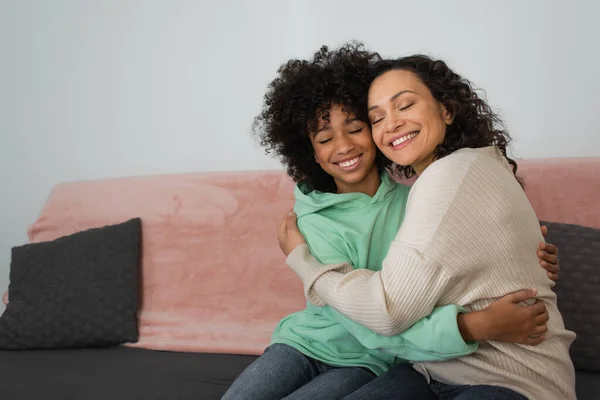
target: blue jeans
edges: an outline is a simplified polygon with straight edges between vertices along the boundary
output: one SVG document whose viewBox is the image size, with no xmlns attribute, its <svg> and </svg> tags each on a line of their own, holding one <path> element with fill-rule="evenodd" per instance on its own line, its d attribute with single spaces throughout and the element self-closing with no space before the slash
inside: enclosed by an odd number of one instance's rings
<svg viewBox="0 0 600 400">
<path fill-rule="evenodd" d="M 527 400 L 525 397 L 511 390 L 502 387 L 486 385 L 471 386 L 467 385 L 450 385 L 433 380 L 429 384 L 423 375 L 415 370 L 408 364 L 398 364 L 387 372 L 368 383 L 343 399 L 346 400 L 413 400 L 411 399 L 425 400 Z"/>
<path fill-rule="evenodd" d="M 282 344 L 273 344 L 266 349 L 264 353 L 244 370 L 231 386 L 221 400 L 267 400 L 284 399 L 291 400 L 308 399 L 312 400 L 323 399 L 340 399 L 374 379 L 375 375 L 367 369 L 358 367 L 333 367 L 305 356 L 290 346 Z"/>
<path fill-rule="evenodd" d="M 527 400 L 527 398 L 509 389 L 500 386 L 480 385 L 450 385 L 432 380 L 430 385 L 433 392 L 442 400 L 476 400 L 480 399 L 491 400 Z"/>
<path fill-rule="evenodd" d="M 398 364 L 391 369 L 344 398 L 344 400 L 425 400 L 436 400 L 438 399 L 431 390 L 424 376 L 418 372 L 409 364 Z"/>
</svg>

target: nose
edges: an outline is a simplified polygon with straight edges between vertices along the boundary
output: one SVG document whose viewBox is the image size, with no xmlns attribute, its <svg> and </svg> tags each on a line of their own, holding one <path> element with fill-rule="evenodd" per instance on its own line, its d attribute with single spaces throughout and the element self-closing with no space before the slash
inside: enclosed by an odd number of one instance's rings
<svg viewBox="0 0 600 400">
<path fill-rule="evenodd" d="M 346 154 L 350 152 L 354 149 L 354 144 L 352 140 L 347 136 L 345 135 L 341 135 L 336 141 L 336 150 L 338 154 Z"/>
<path fill-rule="evenodd" d="M 405 120 L 400 116 L 396 113 L 391 113 L 385 120 L 385 128 L 387 132 L 392 133 L 396 131 L 396 130 L 404 125 L 405 125 Z"/>
</svg>

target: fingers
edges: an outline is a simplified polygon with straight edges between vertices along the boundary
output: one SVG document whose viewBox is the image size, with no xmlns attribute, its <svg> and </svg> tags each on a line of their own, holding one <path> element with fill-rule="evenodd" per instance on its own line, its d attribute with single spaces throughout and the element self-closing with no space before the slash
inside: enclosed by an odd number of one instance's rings
<svg viewBox="0 0 600 400">
<path fill-rule="evenodd" d="M 547 311 L 544 312 L 536 316 L 535 321 L 535 326 L 525 339 L 523 341 L 524 344 L 533 345 L 537 345 L 543 342 L 547 338 L 547 334 L 548 330 L 547 323 L 549 319 L 549 315 Z M 537 306 L 537 303 L 533 306 Z"/>
<path fill-rule="evenodd" d="M 532 337 L 527 337 L 524 342 L 521 343 L 534 346 L 541 344 L 546 338 L 546 336 L 545 334 L 541 334 L 543 335 Z"/>
<path fill-rule="evenodd" d="M 537 300 L 533 305 L 527 306 L 528 311 L 529 311 L 531 316 L 536 316 L 536 317 L 542 314 L 547 312 L 546 306 L 544 302 L 540 300 Z"/>
<path fill-rule="evenodd" d="M 547 264 L 553 264 L 551 265 L 558 268 L 558 257 L 551 254 L 545 253 L 547 252 L 540 251 L 539 253 L 538 251 L 538 256 L 540 259 L 540 266 L 543 262 Z"/>
<path fill-rule="evenodd" d="M 278 238 L 280 238 L 284 237 L 287 233 L 288 228 L 290 225 L 290 220 L 294 219 L 293 220 L 293 223 L 295 226 L 296 222 L 296 215 L 292 208 L 284 217 L 282 220 L 278 229 Z"/>
<path fill-rule="evenodd" d="M 537 255 L 540 260 L 540 264 L 548 273 L 548 278 L 554 281 L 558 281 L 558 274 L 560 270 L 559 259 L 557 255 L 558 253 L 558 249 L 555 245 L 548 243 L 540 243 L 540 250 L 538 250 Z"/>
<path fill-rule="evenodd" d="M 551 243 L 540 242 L 539 245 L 539 250 L 548 252 L 548 253 L 553 255 L 558 256 L 558 247 Z"/>
<path fill-rule="evenodd" d="M 556 273 L 555 274 L 559 272 L 560 268 L 558 264 L 558 260 L 555 260 L 555 262 L 550 261 L 546 260 L 540 260 L 540 266 L 549 272 L 554 273 Z M 556 257 L 554 256 L 549 256 L 552 257 Z"/>
<path fill-rule="evenodd" d="M 297 218 L 295 212 L 291 211 L 293 212 L 288 213 L 286 217 L 287 225 L 287 230 L 294 229 L 298 229 L 297 226 Z"/>
<path fill-rule="evenodd" d="M 548 253 L 555 256 L 558 255 L 558 249 L 554 244 L 548 243 L 543 243 L 543 241 L 540 245 L 540 250 L 546 251 Z"/>
<path fill-rule="evenodd" d="M 555 262 L 550 261 L 546 260 L 540 260 L 540 265 L 549 272 L 555 273 L 559 273 L 560 268 L 558 264 L 558 260 L 555 260 Z M 549 256 L 552 257 L 556 257 L 554 256 Z"/>
<path fill-rule="evenodd" d="M 546 237 L 548 233 L 548 227 L 544 225 L 541 226 L 541 231 L 543 236 Z"/>
<path fill-rule="evenodd" d="M 558 256 L 554 254 L 542 250 L 538 250 L 537 255 L 539 259 L 547 262 L 553 264 L 557 264 L 558 262 Z"/>
<path fill-rule="evenodd" d="M 536 327 L 531 335 L 534 336 L 544 334 L 546 334 L 548 330 L 547 324 L 537 325 Z"/>
<path fill-rule="evenodd" d="M 537 315 L 536 314 L 535 321 L 537 326 L 544 325 L 549 321 L 549 315 L 547 311 L 545 310 L 544 312 Z"/>
<path fill-rule="evenodd" d="M 533 298 L 537 295 L 537 289 L 525 289 L 520 291 L 506 295 L 502 298 L 514 303 L 517 303 Z"/>
<path fill-rule="evenodd" d="M 278 233 L 277 231 L 278 237 L 279 238 L 280 238 L 284 237 L 287 231 L 287 224 L 289 212 L 282 220 L 278 228 Z"/>
</svg>

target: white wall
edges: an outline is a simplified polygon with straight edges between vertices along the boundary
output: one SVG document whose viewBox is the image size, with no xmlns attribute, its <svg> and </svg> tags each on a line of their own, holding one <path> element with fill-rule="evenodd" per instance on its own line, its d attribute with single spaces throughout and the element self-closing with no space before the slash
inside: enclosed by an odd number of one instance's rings
<svg viewBox="0 0 600 400">
<path fill-rule="evenodd" d="M 514 136 L 514 156 L 523 157 L 600 156 L 600 131 L 597 126 L 597 108 L 600 102 L 599 3 L 546 0 L 476 1 L 378 1 L 352 0 L 320 1 L 238 1 L 132 0 L 127 1 L 47 0 L 0 1 L 0 291 L 7 286 L 11 246 L 26 242 L 26 227 L 33 222 L 52 186 L 61 181 L 145 174 L 197 171 L 278 168 L 278 162 L 266 156 L 250 137 L 251 120 L 259 110 L 266 85 L 274 76 L 279 65 L 291 57 L 307 57 L 322 44 L 337 45 L 349 39 L 359 39 L 388 57 L 422 51 L 442 58 L 485 90 L 491 103 L 500 108 Z"/>
</svg>

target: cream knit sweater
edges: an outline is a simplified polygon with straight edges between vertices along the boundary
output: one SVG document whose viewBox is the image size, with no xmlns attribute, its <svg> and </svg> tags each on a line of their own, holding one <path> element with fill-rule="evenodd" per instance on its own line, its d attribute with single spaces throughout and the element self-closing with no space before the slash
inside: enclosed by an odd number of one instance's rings
<svg viewBox="0 0 600 400">
<path fill-rule="evenodd" d="M 404 331 L 414 323 L 430 314 L 435 306 L 458 304 L 471 311 L 483 309 L 501 296 L 526 288 L 538 288 L 538 298 L 545 302 L 550 316 L 547 339 L 537 347 L 492 341 L 482 342 L 477 353 L 450 361 L 417 363 L 414 367 L 429 378 L 451 384 L 485 384 L 502 386 L 514 390 L 531 399 L 552 400 L 576 399 L 574 369 L 569 354 L 569 348 L 576 335 L 566 330 L 557 307 L 556 295 L 551 289 L 553 284 L 539 264 L 536 254 L 537 245 L 543 240 L 536 215 L 506 160 L 495 146 L 477 149 L 462 149 L 435 162 L 426 169 L 411 189 L 405 217 L 384 261 L 381 271 L 362 269 L 351 270 L 347 265 L 322 265 L 311 256 L 306 245 L 299 246 L 288 256 L 287 263 L 303 280 L 307 298 L 316 305 L 329 304 L 350 318 L 378 333 L 392 335 Z"/>
</svg>

